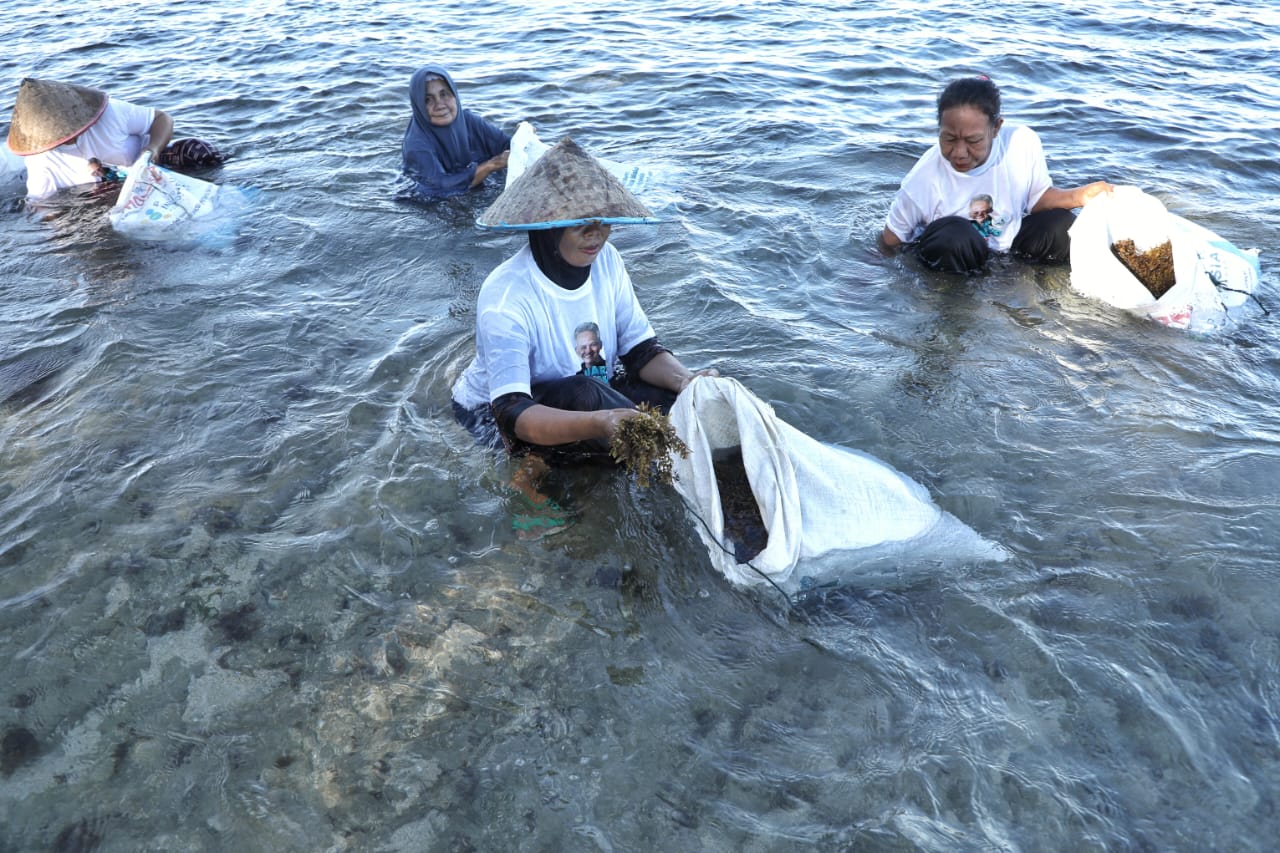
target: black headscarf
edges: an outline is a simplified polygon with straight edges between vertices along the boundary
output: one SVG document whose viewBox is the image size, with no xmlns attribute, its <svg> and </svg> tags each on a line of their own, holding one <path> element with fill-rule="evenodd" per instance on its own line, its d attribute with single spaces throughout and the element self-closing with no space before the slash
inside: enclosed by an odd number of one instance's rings
<svg viewBox="0 0 1280 853">
<path fill-rule="evenodd" d="M 585 283 L 590 273 L 590 265 L 581 268 L 568 263 L 559 253 L 559 244 L 562 236 L 567 229 L 562 227 L 558 228 L 532 230 L 528 232 L 531 251 L 539 269 L 551 280 L 561 287 L 570 290 L 575 290 Z"/>
</svg>

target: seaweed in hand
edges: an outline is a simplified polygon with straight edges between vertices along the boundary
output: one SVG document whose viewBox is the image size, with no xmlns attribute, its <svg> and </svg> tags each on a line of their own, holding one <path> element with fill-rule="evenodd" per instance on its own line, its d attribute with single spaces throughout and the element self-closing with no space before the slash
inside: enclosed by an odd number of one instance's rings
<svg viewBox="0 0 1280 853">
<path fill-rule="evenodd" d="M 627 418 L 619 424 L 610 445 L 610 455 L 635 476 L 640 487 L 648 487 L 656 476 L 657 482 L 669 485 L 674 479 L 672 453 L 678 453 L 681 458 L 688 457 L 689 449 L 676 433 L 668 417 L 658 410 L 646 404 L 641 404 L 638 408 L 638 414 Z"/>
</svg>

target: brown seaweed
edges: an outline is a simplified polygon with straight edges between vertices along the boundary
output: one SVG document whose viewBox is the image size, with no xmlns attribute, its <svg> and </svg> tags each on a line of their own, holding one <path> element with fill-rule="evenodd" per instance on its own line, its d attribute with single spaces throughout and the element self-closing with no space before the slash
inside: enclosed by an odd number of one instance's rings
<svg viewBox="0 0 1280 853">
<path fill-rule="evenodd" d="M 634 475 L 640 487 L 648 487 L 656 476 L 657 482 L 670 485 L 674 479 L 672 452 L 677 453 L 683 458 L 688 456 L 689 449 L 676 433 L 668 417 L 658 410 L 646 404 L 639 404 L 638 409 L 639 414 L 623 420 L 618 426 L 610 445 L 610 455 Z"/>
<path fill-rule="evenodd" d="M 733 543 L 735 560 L 740 563 L 748 562 L 764 550 L 768 543 L 768 533 L 748 477 L 740 447 L 720 449 L 713 454 L 713 465 L 720 497 L 726 536 Z"/>
<path fill-rule="evenodd" d="M 1145 252 L 1139 252 L 1133 239 L 1121 239 L 1112 244 L 1111 250 L 1117 258 L 1148 290 L 1157 300 L 1176 284 L 1171 241 L 1166 241 Z"/>
</svg>

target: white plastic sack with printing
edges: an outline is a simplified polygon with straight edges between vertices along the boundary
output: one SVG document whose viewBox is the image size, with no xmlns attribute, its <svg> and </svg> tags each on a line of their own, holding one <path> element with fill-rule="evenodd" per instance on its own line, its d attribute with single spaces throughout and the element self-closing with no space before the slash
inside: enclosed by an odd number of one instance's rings
<svg viewBox="0 0 1280 853">
<path fill-rule="evenodd" d="M 527 169 L 551 147 L 540 140 L 531 124 L 527 122 L 520 122 L 512 137 L 510 147 L 504 187 L 512 185 Z M 649 190 L 654 182 L 652 171 L 635 166 L 628 166 L 598 157 L 594 157 L 604 169 L 617 178 L 633 194 L 639 195 Z"/>
<path fill-rule="evenodd" d="M 672 426 L 690 450 L 688 457 L 672 456 L 675 487 L 687 504 L 714 566 L 732 582 L 747 586 L 771 581 L 787 592 L 797 591 L 806 582 L 852 581 L 861 578 L 861 569 L 886 556 L 896 564 L 922 560 L 1004 560 L 1009 554 L 937 506 L 922 486 L 868 454 L 819 442 L 778 418 L 772 408 L 732 378 L 699 376 L 680 394 L 670 414 Z M 742 460 L 768 536 L 766 547 L 748 563 L 739 563 L 726 536 L 724 516 L 713 461 L 714 451 L 741 447 Z"/>
<path fill-rule="evenodd" d="M 1075 291 L 1171 327 L 1201 332 L 1221 328 L 1234 318 L 1233 309 L 1241 308 L 1256 288 L 1261 273 L 1257 249 L 1242 250 L 1207 229 L 1168 211 L 1161 201 L 1135 187 L 1119 186 L 1111 193 L 1097 195 L 1084 206 L 1070 230 L 1071 283 Z M 1117 258 L 1110 248 L 1117 240 L 1132 239 L 1138 252 L 1145 252 L 1167 241 L 1171 242 L 1176 284 L 1158 299 Z"/>
<path fill-rule="evenodd" d="M 116 203 L 107 215 L 112 225 L 118 231 L 134 238 L 149 240 L 165 240 L 182 239 L 203 235 L 224 224 L 228 215 L 238 212 L 245 203 L 245 196 L 236 188 L 226 188 L 152 164 L 150 152 L 145 153 L 130 167 Z"/>
</svg>

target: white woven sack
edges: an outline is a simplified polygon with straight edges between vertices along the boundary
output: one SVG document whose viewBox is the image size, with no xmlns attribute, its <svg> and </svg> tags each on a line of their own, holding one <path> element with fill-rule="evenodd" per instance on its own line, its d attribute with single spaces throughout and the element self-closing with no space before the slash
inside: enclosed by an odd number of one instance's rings
<svg viewBox="0 0 1280 853">
<path fill-rule="evenodd" d="M 150 152 L 145 152 L 128 170 L 128 175 L 115 205 L 108 214 L 112 227 L 124 234 L 143 239 L 162 239 L 182 231 L 194 221 L 213 212 L 220 188 L 216 185 L 151 164 Z"/>
<path fill-rule="evenodd" d="M 513 134 L 510 147 L 504 187 L 510 186 L 526 171 L 529 166 L 550 149 L 550 146 L 540 140 L 531 124 L 527 122 L 520 122 Z M 615 177 L 631 192 L 638 195 L 648 190 L 653 182 L 653 176 L 649 170 L 634 166 L 628 166 L 595 156 L 596 161 L 607 171 Z"/>
<path fill-rule="evenodd" d="M 870 455 L 821 443 L 777 418 L 771 408 L 734 379 L 700 376 L 680 395 L 671 413 L 672 426 L 690 449 L 688 457 L 673 456 L 676 487 L 697 519 L 696 526 L 715 567 L 734 583 L 749 585 L 770 581 L 794 590 L 802 577 L 830 576 L 831 566 L 810 565 L 815 558 L 833 551 L 869 549 L 889 543 L 920 542 L 941 533 L 936 542 L 947 554 L 967 558 L 1004 558 L 1005 554 L 936 506 L 923 487 Z M 768 535 L 767 547 L 747 564 L 737 563 L 732 543 L 726 541 L 723 512 L 713 464 L 715 450 L 738 447 Z M 843 563 L 841 570 L 856 568 L 850 563 Z"/>
<path fill-rule="evenodd" d="M 512 136 L 509 151 L 504 187 L 509 187 L 525 172 L 530 165 L 544 154 L 551 147 L 539 139 L 531 124 L 527 122 L 520 122 Z"/>
<path fill-rule="evenodd" d="M 1075 291 L 1174 328 L 1206 331 L 1221 326 L 1228 318 L 1228 309 L 1242 305 L 1257 285 L 1260 270 L 1256 250 L 1241 250 L 1206 229 L 1169 212 L 1160 200 L 1132 186 L 1119 186 L 1111 193 L 1098 194 L 1083 207 L 1070 231 L 1071 284 Z M 1171 242 L 1176 284 L 1158 299 L 1115 257 L 1110 247 L 1121 239 L 1133 239 L 1136 249 L 1143 253 L 1166 241 Z"/>
</svg>

